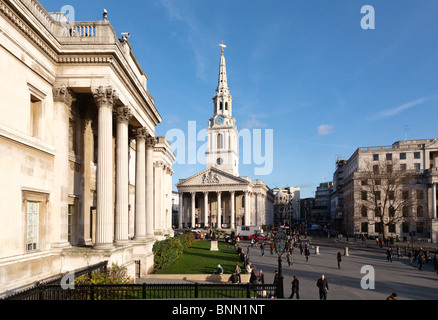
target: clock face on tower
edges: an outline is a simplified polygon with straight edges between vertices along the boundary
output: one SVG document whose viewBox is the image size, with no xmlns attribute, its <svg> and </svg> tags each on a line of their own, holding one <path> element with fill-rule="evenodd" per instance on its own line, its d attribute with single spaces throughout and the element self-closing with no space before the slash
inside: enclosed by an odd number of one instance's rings
<svg viewBox="0 0 438 320">
<path fill-rule="evenodd" d="M 222 158 L 218 158 L 216 161 L 217 164 L 220 165 L 223 163 L 223 159 Z"/>
<path fill-rule="evenodd" d="M 216 120 L 216 124 L 220 125 L 224 123 L 224 118 L 222 117 L 218 117 Z"/>
</svg>

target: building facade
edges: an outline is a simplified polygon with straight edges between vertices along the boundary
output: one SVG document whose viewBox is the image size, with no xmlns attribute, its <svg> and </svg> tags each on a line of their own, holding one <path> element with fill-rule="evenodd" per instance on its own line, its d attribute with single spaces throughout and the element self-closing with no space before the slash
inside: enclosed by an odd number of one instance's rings
<svg viewBox="0 0 438 320">
<path fill-rule="evenodd" d="M 237 146 L 238 135 L 235 118 L 232 113 L 232 97 L 228 87 L 226 66 L 224 54 L 222 49 L 219 68 L 218 86 L 213 101 L 213 117 L 209 120 L 208 131 L 208 146 L 206 154 L 206 169 L 186 179 L 180 179 L 176 185 L 179 193 L 179 228 L 194 227 L 228 229 L 234 230 L 239 226 L 267 226 L 273 224 L 273 194 L 269 187 L 260 179 L 254 180 L 247 177 L 239 176 L 239 156 Z"/>
<path fill-rule="evenodd" d="M 318 223 L 328 223 L 331 219 L 331 197 L 333 185 L 333 182 L 324 182 L 319 185 L 316 189 L 315 196 L 314 205 L 311 209 L 310 216 L 310 221 Z"/>
<path fill-rule="evenodd" d="M 37 0 L 0 0 L 0 77 L 1 81 L 0 158 L 1 193 L 0 212 L 2 223 L 0 227 L 0 294 L 69 271 L 73 271 L 105 260 L 126 267 L 130 275 L 134 275 L 134 260 L 141 260 L 141 273 L 145 274 L 153 268 L 152 244 L 163 235 L 172 233 L 171 216 L 172 164 L 175 158 L 165 137 L 155 137 L 155 128 L 162 119 L 147 88 L 147 76 L 142 70 L 131 49 L 127 34 L 118 37 L 105 15 L 100 21 L 70 23 L 62 13 L 49 14 Z"/>
<path fill-rule="evenodd" d="M 382 146 L 358 148 L 354 154 L 347 160 L 341 159 L 337 161 L 337 168 L 334 174 L 333 189 L 331 200 L 332 204 L 332 218 L 336 220 L 340 231 L 351 235 L 363 234 L 378 236 L 384 232 L 389 236 L 403 238 L 412 237 L 426 239 L 433 242 L 437 242 L 438 229 L 437 210 L 438 154 L 438 139 L 415 140 L 399 141 L 389 146 Z M 383 172 L 409 174 L 409 178 L 399 187 L 390 191 L 389 199 L 394 203 L 383 210 L 393 210 L 393 216 L 397 209 L 400 213 L 400 219 L 394 219 L 394 223 L 382 226 L 376 219 L 380 213 L 380 208 L 384 208 L 384 196 L 383 185 L 380 178 L 376 181 L 379 186 L 374 193 L 378 207 L 375 212 L 365 205 L 370 196 L 365 190 L 369 189 L 370 181 L 365 178 L 367 172 Z M 405 202 L 397 208 L 397 200 Z M 382 212 L 391 218 L 391 212 Z"/>
<path fill-rule="evenodd" d="M 275 196 L 274 201 L 274 226 L 287 226 L 292 227 L 299 221 L 300 217 L 300 188 L 287 187 L 285 188 L 276 188 L 272 189 Z"/>
</svg>

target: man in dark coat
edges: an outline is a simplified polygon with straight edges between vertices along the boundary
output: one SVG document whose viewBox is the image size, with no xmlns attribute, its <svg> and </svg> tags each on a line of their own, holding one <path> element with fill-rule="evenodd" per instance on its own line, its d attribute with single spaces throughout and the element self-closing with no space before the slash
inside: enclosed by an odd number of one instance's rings
<svg viewBox="0 0 438 320">
<path fill-rule="evenodd" d="M 320 300 L 325 300 L 327 299 L 328 287 L 328 283 L 324 275 L 321 275 L 320 279 L 317 280 L 317 284 L 316 284 L 319 289 Z"/>
</svg>

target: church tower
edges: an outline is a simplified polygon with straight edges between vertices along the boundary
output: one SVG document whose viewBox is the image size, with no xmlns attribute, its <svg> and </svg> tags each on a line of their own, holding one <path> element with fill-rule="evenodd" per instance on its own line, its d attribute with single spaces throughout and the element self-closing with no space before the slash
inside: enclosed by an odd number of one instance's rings
<svg viewBox="0 0 438 320">
<path fill-rule="evenodd" d="M 235 123 L 235 119 L 232 115 L 232 98 L 230 94 L 227 82 L 227 76 L 224 52 L 225 44 L 220 44 L 221 48 L 222 46 L 219 70 L 218 86 L 216 90 L 216 94 L 213 98 L 213 116 L 209 121 L 208 130 L 208 149 L 206 153 L 206 158 L 207 168 L 214 167 L 221 170 L 236 176 L 239 175 L 238 171 L 239 159 L 237 142 L 238 136 L 237 128 Z"/>
</svg>

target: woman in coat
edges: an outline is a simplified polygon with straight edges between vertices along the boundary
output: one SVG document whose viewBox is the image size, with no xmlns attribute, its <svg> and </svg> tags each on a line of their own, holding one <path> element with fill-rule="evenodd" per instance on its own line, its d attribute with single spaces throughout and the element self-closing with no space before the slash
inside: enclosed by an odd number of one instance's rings
<svg viewBox="0 0 438 320">
<path fill-rule="evenodd" d="M 294 275 L 292 283 L 292 292 L 289 298 L 292 299 L 293 299 L 294 295 L 296 294 L 297 299 L 300 299 L 299 292 L 299 281 L 297 276 L 295 275 Z"/>
</svg>

